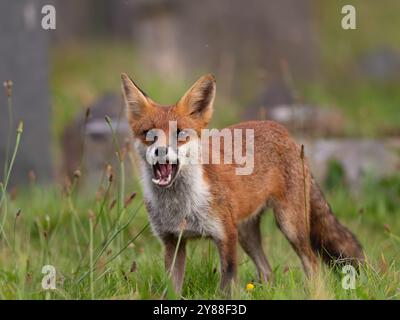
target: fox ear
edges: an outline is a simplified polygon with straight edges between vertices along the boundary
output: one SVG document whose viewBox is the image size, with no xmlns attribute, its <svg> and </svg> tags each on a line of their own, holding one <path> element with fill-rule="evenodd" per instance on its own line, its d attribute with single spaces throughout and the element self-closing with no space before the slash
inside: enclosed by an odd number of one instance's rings
<svg viewBox="0 0 400 320">
<path fill-rule="evenodd" d="M 149 97 L 135 84 L 129 76 L 122 72 L 121 77 L 122 90 L 124 99 L 126 105 L 128 120 L 135 120 L 139 119 L 145 110 L 151 107 L 151 101 Z"/>
<path fill-rule="evenodd" d="M 214 76 L 209 74 L 202 77 L 198 80 L 195 83 L 184 95 L 180 100 L 177 105 L 179 111 L 192 117 L 204 121 L 204 125 L 207 125 L 211 118 L 213 110 L 213 104 L 215 96 L 216 90 L 216 82 Z"/>
</svg>

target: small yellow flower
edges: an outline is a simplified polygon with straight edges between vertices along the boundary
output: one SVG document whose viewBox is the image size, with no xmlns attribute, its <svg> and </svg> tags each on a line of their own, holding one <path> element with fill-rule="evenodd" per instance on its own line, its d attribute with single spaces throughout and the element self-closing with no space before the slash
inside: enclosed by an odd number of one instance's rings
<svg viewBox="0 0 400 320">
<path fill-rule="evenodd" d="M 254 285 L 252 283 L 248 283 L 246 286 L 246 290 L 251 291 L 254 289 Z"/>
</svg>

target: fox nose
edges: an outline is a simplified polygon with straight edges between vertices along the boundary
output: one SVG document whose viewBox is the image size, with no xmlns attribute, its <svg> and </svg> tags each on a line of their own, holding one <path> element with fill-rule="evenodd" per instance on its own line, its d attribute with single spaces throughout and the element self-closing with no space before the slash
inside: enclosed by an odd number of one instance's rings
<svg viewBox="0 0 400 320">
<path fill-rule="evenodd" d="M 167 156 L 168 150 L 168 148 L 163 146 L 159 146 L 155 149 L 154 154 L 155 152 L 155 156 L 162 158 Z"/>
</svg>

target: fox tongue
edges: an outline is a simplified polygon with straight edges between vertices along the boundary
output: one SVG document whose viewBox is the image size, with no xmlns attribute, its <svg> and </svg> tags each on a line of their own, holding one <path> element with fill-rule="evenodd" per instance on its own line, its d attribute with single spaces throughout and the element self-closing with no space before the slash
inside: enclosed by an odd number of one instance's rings
<svg viewBox="0 0 400 320">
<path fill-rule="evenodd" d="M 173 178 L 173 170 L 174 166 L 173 165 L 169 163 L 164 164 L 156 163 L 158 164 L 154 165 L 153 170 L 154 176 L 152 180 L 156 185 L 163 187 L 168 186 L 171 182 Z"/>
<path fill-rule="evenodd" d="M 167 179 L 168 177 L 172 172 L 172 165 L 170 164 L 159 164 L 160 171 L 161 177 L 161 179 Z"/>
</svg>

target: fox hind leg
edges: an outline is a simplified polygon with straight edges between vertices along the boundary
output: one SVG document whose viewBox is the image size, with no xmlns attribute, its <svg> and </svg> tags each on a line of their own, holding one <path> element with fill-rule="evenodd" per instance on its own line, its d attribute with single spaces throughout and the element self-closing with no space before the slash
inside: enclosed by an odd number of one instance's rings
<svg viewBox="0 0 400 320">
<path fill-rule="evenodd" d="M 239 224 L 238 229 L 239 241 L 243 249 L 250 258 L 251 258 L 255 265 L 259 276 L 260 281 L 268 282 L 272 280 L 272 271 L 269 263 L 262 247 L 262 240 L 260 226 L 261 216 L 259 213 L 257 216 L 249 218 L 249 219 Z"/>
<path fill-rule="evenodd" d="M 318 268 L 318 260 L 312 248 L 310 238 L 310 227 L 304 214 L 304 208 L 295 208 L 289 205 L 278 204 L 274 206 L 274 213 L 278 226 L 290 243 L 301 260 L 305 272 L 308 277 L 312 276 Z"/>
</svg>

